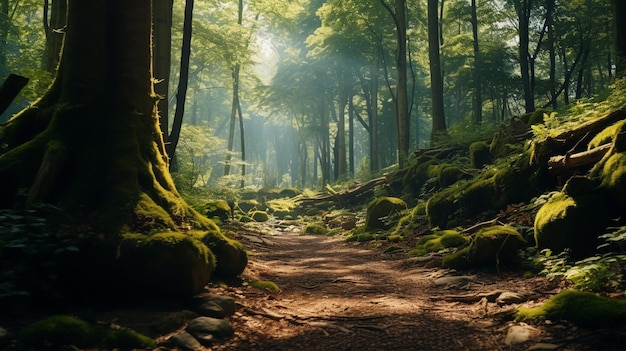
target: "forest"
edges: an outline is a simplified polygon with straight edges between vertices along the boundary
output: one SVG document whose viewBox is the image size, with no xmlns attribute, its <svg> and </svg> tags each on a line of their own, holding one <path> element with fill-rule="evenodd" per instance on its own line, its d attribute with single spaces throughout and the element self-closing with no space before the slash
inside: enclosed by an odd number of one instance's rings
<svg viewBox="0 0 626 351">
<path fill-rule="evenodd" d="M 625 348 L 626 302 L 626 148 L 623 137 L 626 120 L 626 4 L 618 0 L 162 0 L 0 0 L 0 282 L 0 350 L 42 350 L 620 350 Z"/>
</svg>

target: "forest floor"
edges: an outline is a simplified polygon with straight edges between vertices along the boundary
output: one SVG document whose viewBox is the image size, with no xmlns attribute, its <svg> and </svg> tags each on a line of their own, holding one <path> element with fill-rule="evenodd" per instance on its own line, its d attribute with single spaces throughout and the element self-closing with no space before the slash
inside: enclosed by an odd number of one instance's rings
<svg viewBox="0 0 626 351">
<path fill-rule="evenodd" d="M 266 280 L 276 283 L 280 288 L 279 292 L 260 290 L 244 283 L 239 286 L 210 286 L 211 292 L 236 297 L 239 311 L 226 319 L 235 329 L 235 336 L 205 350 L 295 350 L 299 351 L 318 350 L 618 350 L 626 348 L 611 337 L 616 335 L 611 330 L 587 330 L 562 321 L 547 321 L 539 325 L 529 325 L 514 321 L 514 310 L 522 303 L 533 306 L 565 288 L 561 283 L 549 282 L 543 277 L 523 278 L 520 272 L 500 272 L 490 271 L 456 272 L 439 268 L 436 255 L 431 260 L 409 259 L 405 253 L 385 254 L 379 249 L 368 248 L 367 244 L 347 243 L 340 237 L 302 234 L 297 225 L 268 222 L 253 230 L 238 227 L 238 238 L 250 252 L 250 260 L 242 281 Z M 505 292 L 514 294 L 513 302 L 503 297 Z"/>
</svg>

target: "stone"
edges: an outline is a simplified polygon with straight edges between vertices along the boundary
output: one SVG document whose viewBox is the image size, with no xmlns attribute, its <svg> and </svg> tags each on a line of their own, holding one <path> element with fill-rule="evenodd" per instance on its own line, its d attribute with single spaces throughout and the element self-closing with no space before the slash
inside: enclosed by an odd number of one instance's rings
<svg viewBox="0 0 626 351">
<path fill-rule="evenodd" d="M 201 349 L 202 346 L 198 340 L 192 335 L 187 332 L 183 332 L 173 336 L 168 340 L 176 346 L 183 348 L 183 349 L 193 351 Z"/>
<path fill-rule="evenodd" d="M 503 292 L 496 298 L 496 302 L 501 305 L 515 304 L 524 302 L 525 298 L 521 295 L 513 292 Z"/>
<path fill-rule="evenodd" d="M 231 325 L 223 319 L 202 316 L 195 319 L 190 322 L 186 329 L 187 332 L 195 337 L 202 345 L 208 345 L 217 340 L 229 337 L 233 335 L 234 331 Z"/>
<path fill-rule="evenodd" d="M 236 312 L 236 303 L 233 297 L 211 294 L 201 294 L 194 297 L 197 312 L 205 316 L 217 318 L 223 318 L 232 315 Z"/>
</svg>

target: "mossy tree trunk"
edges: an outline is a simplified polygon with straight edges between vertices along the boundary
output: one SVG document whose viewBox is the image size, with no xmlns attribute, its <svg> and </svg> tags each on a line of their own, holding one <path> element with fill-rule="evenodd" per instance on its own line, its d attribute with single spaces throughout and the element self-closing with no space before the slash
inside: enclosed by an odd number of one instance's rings
<svg viewBox="0 0 626 351">
<path fill-rule="evenodd" d="M 151 0 L 137 0 L 130 2 L 119 0 L 69 1 L 66 38 L 57 77 L 47 93 L 31 107 L 21 112 L 0 128 L 0 177 L 3 181 L 0 197 L 0 208 L 26 206 L 39 202 L 55 204 L 92 226 L 93 230 L 107 238 L 118 238 L 124 232 L 143 232 L 190 227 L 205 228 L 211 225 L 188 206 L 178 193 L 168 172 L 162 134 L 158 124 L 157 100 L 153 87 L 151 59 Z"/>
</svg>

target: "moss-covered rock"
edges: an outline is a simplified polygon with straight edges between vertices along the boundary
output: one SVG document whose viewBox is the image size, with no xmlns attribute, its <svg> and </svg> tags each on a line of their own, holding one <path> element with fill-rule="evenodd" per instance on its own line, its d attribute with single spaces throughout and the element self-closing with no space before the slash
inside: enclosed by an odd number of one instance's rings
<svg viewBox="0 0 626 351">
<path fill-rule="evenodd" d="M 602 210 L 603 206 L 601 201 L 587 201 L 583 198 L 576 198 L 561 192 L 552 196 L 539 210 L 535 217 L 534 230 L 535 241 L 538 248 L 547 248 L 555 252 L 561 252 L 568 248 L 572 256 L 576 258 L 584 257 L 594 253 L 599 242 L 598 237 L 607 225 L 607 211 Z"/>
<path fill-rule="evenodd" d="M 304 232 L 305 234 L 309 234 L 326 235 L 329 233 L 329 229 L 328 229 L 323 226 L 315 224 L 310 224 L 305 227 Z"/>
<path fill-rule="evenodd" d="M 390 216 L 407 209 L 407 204 L 402 199 L 393 197 L 379 197 L 379 198 L 372 200 L 368 205 L 366 217 L 366 222 L 365 226 L 366 230 L 389 229 L 392 225 Z"/>
<path fill-rule="evenodd" d="M 200 233 L 199 236 L 200 240 L 212 251 L 216 258 L 215 275 L 224 278 L 232 278 L 238 276 L 245 270 L 248 260 L 247 254 L 243 246 L 240 242 L 229 237 L 217 231 L 207 231 L 209 232 Z"/>
<path fill-rule="evenodd" d="M 254 199 L 247 199 L 245 200 L 241 200 L 237 202 L 237 205 L 241 211 L 245 214 L 249 213 L 252 209 L 258 209 L 259 205 L 260 205 L 258 201 Z"/>
<path fill-rule="evenodd" d="M 616 133 L 623 129 L 626 124 L 626 120 L 622 120 L 606 128 L 595 136 L 588 144 L 588 151 L 599 146 L 612 142 L 613 138 L 615 137 Z"/>
<path fill-rule="evenodd" d="M 448 255 L 443 259 L 442 264 L 445 268 L 465 269 L 473 267 L 491 266 L 496 267 L 502 264 L 506 264 L 514 262 L 517 258 L 517 251 L 527 246 L 527 242 L 515 228 L 508 226 L 502 226 L 498 225 L 484 228 L 474 235 L 469 246 L 452 254 Z"/>
<path fill-rule="evenodd" d="M 259 222 L 265 222 L 269 220 L 269 216 L 267 212 L 256 210 L 258 211 L 253 211 L 250 215 L 250 216 L 254 221 Z"/>
<path fill-rule="evenodd" d="M 203 207 L 204 213 L 207 217 L 211 218 L 216 217 L 223 221 L 228 220 L 230 216 L 232 210 L 227 201 L 223 200 L 211 200 L 204 204 Z"/>
<path fill-rule="evenodd" d="M 302 194 L 302 191 L 300 189 L 294 188 L 284 188 L 286 189 L 282 189 L 279 193 L 279 196 L 282 198 L 292 198 L 301 194 Z"/>
<path fill-rule="evenodd" d="M 469 241 L 467 237 L 454 230 L 445 230 L 441 231 L 438 231 L 430 235 L 423 236 L 416 244 L 414 249 L 409 252 L 409 255 L 416 256 L 424 255 L 428 253 L 442 250 L 448 248 L 458 247 L 466 245 Z"/>
<path fill-rule="evenodd" d="M 490 146 L 486 142 L 482 141 L 471 143 L 469 153 L 470 151 L 470 155 L 471 167 L 479 169 L 488 164 L 493 163 L 493 157 L 490 151 Z"/>
<path fill-rule="evenodd" d="M 43 350 L 56 350 L 60 349 L 64 346 L 73 346 L 83 348 L 131 349 L 143 349 L 155 346 L 155 341 L 145 336 L 130 330 L 111 329 L 93 325 L 73 316 L 61 315 L 56 315 L 36 322 L 22 329 L 18 334 L 18 340 L 24 345 L 32 349 Z"/>
<path fill-rule="evenodd" d="M 164 232 L 148 236 L 140 234 L 125 234 L 120 245 L 117 262 L 120 268 L 124 288 L 137 293 L 147 293 L 152 294 L 156 292 L 164 295 L 189 296 L 199 292 L 208 282 L 215 268 L 215 257 L 204 243 L 188 235 L 176 232 Z"/>
<path fill-rule="evenodd" d="M 545 302 L 541 306 L 533 308 L 519 308 L 516 315 L 516 320 L 530 322 L 538 322 L 546 320 L 566 320 L 581 326 L 587 327 L 598 328 L 619 325 L 624 325 L 626 322 L 626 300 L 599 296 L 593 293 L 570 290 L 566 290 L 552 297 Z"/>
</svg>

